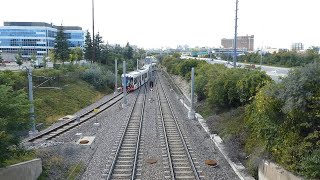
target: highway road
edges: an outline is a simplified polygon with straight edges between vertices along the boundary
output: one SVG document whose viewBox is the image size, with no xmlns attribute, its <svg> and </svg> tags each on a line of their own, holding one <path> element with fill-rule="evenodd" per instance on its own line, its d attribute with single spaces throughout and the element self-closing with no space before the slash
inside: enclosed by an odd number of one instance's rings
<svg viewBox="0 0 320 180">
<path fill-rule="evenodd" d="M 268 66 L 262 65 L 262 66 L 255 64 L 255 66 L 256 68 L 261 67 L 261 70 L 265 71 L 267 75 L 268 75 L 274 80 L 278 82 L 279 80 L 280 82 L 280 77 L 286 77 L 291 69 L 291 68 L 276 67 L 272 66 Z M 195 58 L 183 56 L 182 55 L 181 59 L 192 59 L 205 60 L 207 63 L 212 64 L 223 64 L 227 66 L 229 68 L 233 68 L 233 62 L 223 60 L 213 59 L 215 60 L 210 60 L 210 58 Z M 236 63 L 242 67 L 246 67 L 244 66 L 249 64 L 242 63 Z"/>
</svg>

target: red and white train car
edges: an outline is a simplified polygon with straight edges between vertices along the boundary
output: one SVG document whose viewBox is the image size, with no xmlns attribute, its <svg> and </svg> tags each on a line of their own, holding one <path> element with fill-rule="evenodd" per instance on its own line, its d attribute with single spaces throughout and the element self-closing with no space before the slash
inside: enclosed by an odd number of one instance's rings
<svg viewBox="0 0 320 180">
<path fill-rule="evenodd" d="M 151 76 L 151 72 L 155 70 L 156 68 L 156 63 L 152 63 L 152 64 L 145 65 L 141 68 L 138 70 L 133 71 L 126 74 L 125 73 L 126 81 L 126 87 L 128 93 L 137 89 L 144 84 L 149 80 Z M 124 75 L 122 73 L 121 77 L 123 80 Z M 123 88 L 123 83 L 122 86 Z"/>
</svg>

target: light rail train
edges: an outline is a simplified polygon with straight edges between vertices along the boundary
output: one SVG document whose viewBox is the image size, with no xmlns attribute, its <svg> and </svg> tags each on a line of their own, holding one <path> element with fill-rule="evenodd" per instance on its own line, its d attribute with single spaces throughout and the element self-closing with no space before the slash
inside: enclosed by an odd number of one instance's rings
<svg viewBox="0 0 320 180">
<path fill-rule="evenodd" d="M 126 80 L 126 89 L 128 93 L 137 89 L 144 84 L 150 79 L 152 72 L 156 70 L 156 63 L 153 63 L 145 65 L 137 70 L 130 72 L 125 74 Z M 122 79 L 123 79 L 124 75 L 122 73 L 121 78 Z M 123 84 L 122 82 L 122 86 L 123 88 Z"/>
</svg>

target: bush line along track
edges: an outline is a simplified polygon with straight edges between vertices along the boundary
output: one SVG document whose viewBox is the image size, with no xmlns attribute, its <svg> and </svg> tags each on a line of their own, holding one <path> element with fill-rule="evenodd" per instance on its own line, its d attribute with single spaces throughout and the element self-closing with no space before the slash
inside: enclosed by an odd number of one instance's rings
<svg viewBox="0 0 320 180">
<path fill-rule="evenodd" d="M 166 70 L 161 70 L 162 74 L 165 76 L 168 81 L 167 81 L 170 88 L 173 88 L 171 89 L 175 90 L 176 93 L 179 93 L 177 94 L 181 97 L 179 98 L 185 99 L 185 98 L 188 100 L 186 101 L 190 101 L 188 99 L 184 94 L 182 91 L 170 76 Z"/>
<path fill-rule="evenodd" d="M 138 94 L 136 97 L 135 103 L 132 108 L 128 120 L 125 125 L 121 128 L 120 133 L 120 140 L 116 141 L 115 148 L 114 146 L 115 151 L 111 165 L 107 165 L 105 171 L 102 176 L 108 180 L 111 179 L 132 179 L 130 180 L 136 179 L 138 163 L 138 158 L 140 147 L 141 136 L 143 119 L 144 117 L 144 112 L 146 97 L 146 88 L 144 84 L 139 90 Z M 144 88 L 144 92 L 140 94 L 141 88 Z"/>
<path fill-rule="evenodd" d="M 196 180 L 204 179 L 204 177 L 199 175 L 200 171 L 196 170 L 201 168 L 198 165 L 196 168 L 195 164 L 199 164 L 193 160 L 197 159 L 192 157 L 191 153 L 192 153 L 191 149 L 185 139 L 187 139 L 183 135 L 178 122 L 173 111 L 170 101 L 163 87 L 160 79 L 157 88 L 157 97 L 159 109 L 158 115 L 158 121 L 159 129 L 164 130 L 159 134 L 162 140 L 161 144 L 163 152 L 165 171 L 165 178 L 174 180 L 175 179 L 198 179 Z"/>
<path fill-rule="evenodd" d="M 76 117 L 71 119 L 64 123 L 58 126 L 48 130 L 44 130 L 44 132 L 40 132 L 40 134 L 26 140 L 28 142 L 32 142 L 46 140 L 50 140 L 55 137 L 87 121 L 101 113 L 109 108 L 118 102 L 123 98 L 123 93 L 119 93 L 110 99 L 106 101 L 92 109 L 91 109 L 79 116 L 80 117 L 80 121 L 78 122 Z M 93 109 L 99 109 L 99 112 L 95 113 Z"/>
</svg>

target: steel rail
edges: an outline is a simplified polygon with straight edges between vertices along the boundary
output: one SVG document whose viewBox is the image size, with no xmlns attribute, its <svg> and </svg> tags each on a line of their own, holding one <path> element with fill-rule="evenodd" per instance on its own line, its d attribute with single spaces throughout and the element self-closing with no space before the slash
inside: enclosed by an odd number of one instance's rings
<svg viewBox="0 0 320 180">
<path fill-rule="evenodd" d="M 140 146 L 141 135 L 143 119 L 144 117 L 145 102 L 146 96 L 146 86 L 145 89 L 143 103 L 141 111 L 140 123 L 139 127 L 138 138 L 136 145 L 137 148 L 136 148 L 134 160 L 133 167 L 132 177 L 131 180 L 134 180 L 135 179 L 136 171 L 136 167 L 138 159 L 138 157 Z"/>
<path fill-rule="evenodd" d="M 48 140 L 49 140 L 79 125 L 87 121 L 93 117 L 97 116 L 99 114 L 112 106 L 118 102 L 122 99 L 122 97 L 120 98 L 106 107 L 100 111 L 92 115 L 87 117 L 83 120 L 61 131 L 45 139 Z M 51 133 L 55 132 L 64 127 L 67 126 L 76 121 L 76 117 L 56 127 L 40 133 L 40 134 L 26 140 L 28 142 L 32 142 L 45 136 Z M 120 97 L 118 96 L 123 95 L 123 93 L 120 93 L 118 94 L 107 101 L 106 101 L 92 109 L 84 113 L 79 116 L 81 118 L 83 118 L 88 115 L 94 111 L 94 109 L 100 108 L 108 103 L 113 101 L 114 99 Z"/>
<path fill-rule="evenodd" d="M 126 124 L 125 127 L 124 131 L 121 136 L 119 144 L 118 144 L 116 152 L 113 160 L 111 165 L 109 169 L 108 175 L 106 179 L 109 180 L 111 179 L 116 163 L 122 146 L 124 139 L 125 136 L 130 123 L 131 118 L 133 114 L 135 106 L 136 106 L 138 98 L 139 97 L 141 88 L 139 88 L 139 91 L 135 99 L 134 104 L 130 111 L 130 115 Z M 141 121 L 143 118 L 144 117 L 140 118 L 140 123 L 139 127 L 138 140 L 139 142 L 136 143 L 135 156 L 134 162 L 136 164 L 139 151 L 137 148 L 139 148 L 141 133 L 141 129 L 142 123 Z M 132 179 L 134 179 L 135 175 L 135 170 L 132 170 L 131 180 Z M 144 114 L 144 102 L 143 105 L 143 109 L 141 110 Z M 143 101 L 145 101 L 145 99 L 146 93 L 145 93 Z M 135 164 L 134 164 L 134 168 L 136 168 Z"/>
<path fill-rule="evenodd" d="M 195 176 L 196 180 L 200 180 L 200 176 L 195 166 L 190 153 L 187 146 L 181 130 L 178 124 L 177 119 L 174 113 L 170 100 L 168 98 L 167 94 L 164 89 L 162 85 L 162 83 L 160 79 L 159 78 L 159 83 L 164 93 L 164 96 L 167 102 L 170 109 L 170 111 L 174 120 L 176 126 L 179 133 L 179 135 L 183 145 L 189 161 L 193 172 Z"/>
<path fill-rule="evenodd" d="M 168 154 L 168 158 L 170 169 L 171 179 L 175 179 L 175 175 L 172 161 L 169 145 L 167 135 L 165 126 L 164 121 L 163 113 L 160 100 L 160 97 L 159 92 L 157 87 L 157 96 L 159 108 L 160 113 L 161 117 L 163 131 L 165 139 L 167 154 Z M 161 85 L 160 82 L 159 84 Z"/>
</svg>

